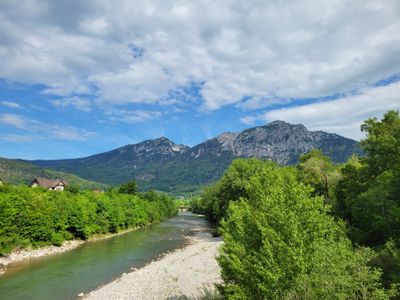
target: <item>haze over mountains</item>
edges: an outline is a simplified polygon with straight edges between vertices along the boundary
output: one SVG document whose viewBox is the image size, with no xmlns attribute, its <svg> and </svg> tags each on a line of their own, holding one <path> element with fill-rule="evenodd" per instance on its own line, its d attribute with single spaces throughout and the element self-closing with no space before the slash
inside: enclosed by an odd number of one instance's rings
<svg viewBox="0 0 400 300">
<path fill-rule="evenodd" d="M 188 192 L 220 178 L 234 158 L 243 157 L 251 157 L 271 159 L 283 165 L 295 164 L 300 155 L 314 149 L 320 149 L 335 162 L 344 162 L 354 153 L 359 154 L 360 150 L 356 141 L 334 134 L 318 131 L 309 131 L 302 125 L 292 125 L 282 121 L 275 121 L 266 125 L 248 129 L 238 133 L 227 132 L 193 147 L 177 144 L 164 137 L 145 141 L 137 144 L 129 145 L 113 150 L 83 158 L 59 160 L 43 160 L 29 161 L 34 165 L 74 174 L 86 179 L 116 185 L 134 179 L 138 182 L 141 189 L 156 189 L 171 192 Z"/>
</svg>

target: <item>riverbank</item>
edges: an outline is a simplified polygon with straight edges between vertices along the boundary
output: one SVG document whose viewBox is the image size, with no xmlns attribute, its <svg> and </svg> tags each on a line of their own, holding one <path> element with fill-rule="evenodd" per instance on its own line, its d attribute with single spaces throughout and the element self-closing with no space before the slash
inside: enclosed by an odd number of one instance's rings
<svg viewBox="0 0 400 300">
<path fill-rule="evenodd" d="M 7 268 L 9 264 L 23 261 L 31 259 L 45 256 L 58 254 L 74 249 L 86 242 L 81 240 L 72 240 L 70 241 L 66 241 L 60 246 L 47 246 L 36 249 L 24 249 L 15 251 L 6 256 L 0 258 L 0 275 L 6 272 Z"/>
<path fill-rule="evenodd" d="M 84 296 L 87 299 L 139 299 L 144 300 L 149 299 L 190 299 L 200 296 L 205 289 L 214 290 L 214 283 L 221 283 L 220 269 L 216 260 L 219 248 L 223 243 L 221 238 L 212 237 L 209 233 L 201 232 L 189 238 L 189 244 L 185 247 L 168 254 L 159 260 L 154 261 L 140 269 L 130 273 L 124 274 L 116 280 Z"/>
<path fill-rule="evenodd" d="M 92 237 L 87 240 L 74 240 L 64 241 L 61 246 L 55 246 L 53 245 L 41 247 L 37 249 L 22 249 L 14 251 L 8 255 L 0 258 L 0 276 L 6 272 L 8 264 L 15 263 L 25 261 L 31 259 L 52 255 L 60 254 L 74 249 L 80 246 L 85 243 L 109 238 L 127 233 L 139 228 L 141 227 L 134 227 L 121 231 L 117 233 L 109 233 L 101 235 L 97 235 Z"/>
</svg>

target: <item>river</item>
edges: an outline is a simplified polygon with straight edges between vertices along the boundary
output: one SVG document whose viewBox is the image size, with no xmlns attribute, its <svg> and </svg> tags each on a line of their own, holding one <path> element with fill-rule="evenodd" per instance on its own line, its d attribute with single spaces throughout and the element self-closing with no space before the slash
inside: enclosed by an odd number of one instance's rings
<svg viewBox="0 0 400 300">
<path fill-rule="evenodd" d="M 194 230 L 207 228 L 207 224 L 204 219 L 188 212 L 183 212 L 173 218 L 159 224 L 101 240 L 86 243 L 77 248 L 61 254 L 44 257 L 9 265 L 6 273 L 0 276 L 0 299 L 76 299 L 78 294 L 82 292 L 86 293 L 113 280 L 125 272 L 129 272 L 133 268 L 139 268 L 163 253 L 173 250 L 185 244 L 185 235 L 190 235 Z"/>
</svg>

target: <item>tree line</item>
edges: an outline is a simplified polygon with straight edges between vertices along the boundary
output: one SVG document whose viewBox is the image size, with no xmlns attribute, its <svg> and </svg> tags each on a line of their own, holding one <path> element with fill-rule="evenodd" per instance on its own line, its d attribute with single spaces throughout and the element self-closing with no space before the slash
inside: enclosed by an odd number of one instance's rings
<svg viewBox="0 0 400 300">
<path fill-rule="evenodd" d="M 63 192 L 50 191 L 40 188 L 30 188 L 22 186 L 4 185 L 0 187 L 0 255 L 5 255 L 16 249 L 31 247 L 39 247 L 52 244 L 59 246 L 66 240 L 77 239 L 85 240 L 95 235 L 100 235 L 108 233 L 116 233 L 127 228 L 139 227 L 158 222 L 176 214 L 177 210 L 174 200 L 166 194 L 151 191 L 139 194 L 136 189 L 136 184 L 131 182 L 103 193 L 97 193 L 93 191 L 80 191 L 74 188 Z"/>
<path fill-rule="evenodd" d="M 192 210 L 206 215 L 208 219 L 216 225 L 225 242 L 219 259 L 224 283 L 219 288 L 222 297 L 228 299 L 399 299 L 400 271 L 400 117 L 398 111 L 388 111 L 380 121 L 375 118 L 366 120 L 360 129 L 367 135 L 360 143 L 364 153 L 362 157 L 351 157 L 346 164 L 335 165 L 317 149 L 300 157 L 298 165 L 293 167 L 281 167 L 272 162 L 253 159 L 240 159 L 233 162 L 220 181 L 204 189 L 201 197 L 192 202 Z"/>
</svg>

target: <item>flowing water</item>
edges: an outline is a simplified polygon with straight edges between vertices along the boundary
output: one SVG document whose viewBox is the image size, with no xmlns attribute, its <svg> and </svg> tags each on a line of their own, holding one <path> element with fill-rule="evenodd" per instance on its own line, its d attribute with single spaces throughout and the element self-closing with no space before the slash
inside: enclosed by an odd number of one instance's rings
<svg viewBox="0 0 400 300">
<path fill-rule="evenodd" d="M 184 212 L 173 218 L 162 223 L 105 239 L 86 243 L 75 249 L 61 254 L 33 259 L 25 262 L 9 265 L 6 273 L 0 276 L 0 299 L 76 299 L 78 294 L 82 292 L 88 292 L 115 279 L 125 272 L 129 272 L 133 267 L 138 268 L 160 255 L 181 246 L 185 243 L 184 235 L 189 235 L 197 229 L 203 229 L 207 227 L 207 223 L 202 218 L 188 212 Z"/>
</svg>

